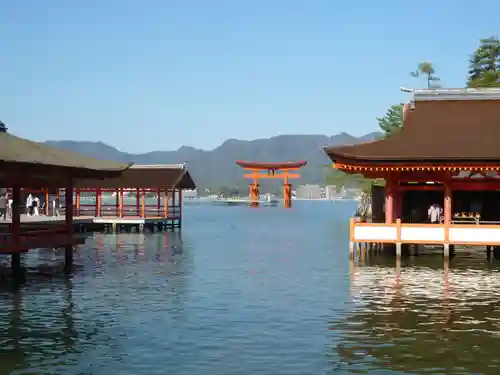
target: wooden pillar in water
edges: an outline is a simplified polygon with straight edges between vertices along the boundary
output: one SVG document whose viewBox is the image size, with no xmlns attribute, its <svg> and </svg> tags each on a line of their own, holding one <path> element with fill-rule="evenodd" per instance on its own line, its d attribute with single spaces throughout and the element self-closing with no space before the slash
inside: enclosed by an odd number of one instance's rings
<svg viewBox="0 0 500 375">
<path fill-rule="evenodd" d="M 71 179 L 66 183 L 65 194 L 65 205 L 66 209 L 65 214 L 65 219 L 66 233 L 69 239 L 73 236 L 73 183 Z M 69 274 L 72 270 L 73 264 L 73 246 L 69 243 L 65 248 L 65 272 Z"/>
<path fill-rule="evenodd" d="M 452 194 L 451 189 L 449 183 L 446 182 L 444 185 L 444 210 L 443 208 L 444 214 L 445 234 L 444 255 L 445 257 L 449 257 L 450 253 L 449 234 L 449 228 L 451 223 L 452 213 Z"/>
<path fill-rule="evenodd" d="M 393 194 L 393 189 L 392 180 L 390 179 L 386 179 L 385 192 L 385 223 L 388 224 L 392 224 L 394 220 L 394 215 Z"/>
<path fill-rule="evenodd" d="M 145 189 L 142 189 L 141 192 L 141 216 L 142 218 L 146 218 L 146 214 L 145 197 Z"/>
<path fill-rule="evenodd" d="M 178 189 L 178 194 L 179 214 L 179 228 L 181 228 L 182 224 L 182 193 L 182 189 Z"/>
<path fill-rule="evenodd" d="M 123 209 L 124 203 L 123 192 L 123 188 L 119 188 L 119 193 L 118 191 L 119 199 L 119 217 L 122 218 L 123 218 Z"/>
<path fill-rule="evenodd" d="M 256 178 L 252 184 L 250 184 L 250 203 L 251 207 L 257 207 L 259 206 L 260 194 L 260 186 L 257 179 L 256 181 Z"/>
<path fill-rule="evenodd" d="M 286 180 L 284 181 L 286 181 L 283 186 L 284 203 L 284 207 L 287 208 L 291 208 L 292 204 L 292 185 Z"/>
<path fill-rule="evenodd" d="M 102 190 L 99 188 L 97 188 L 96 191 L 96 202 L 95 217 L 99 217 L 101 216 L 102 202 Z"/>
<path fill-rule="evenodd" d="M 12 218 L 11 229 L 12 237 L 11 260 L 12 273 L 15 280 L 18 281 L 22 279 L 24 275 L 21 266 L 21 253 L 20 255 L 21 247 L 21 188 L 18 186 L 14 186 L 12 190 L 12 197 L 13 201 L 12 206 Z"/>
</svg>

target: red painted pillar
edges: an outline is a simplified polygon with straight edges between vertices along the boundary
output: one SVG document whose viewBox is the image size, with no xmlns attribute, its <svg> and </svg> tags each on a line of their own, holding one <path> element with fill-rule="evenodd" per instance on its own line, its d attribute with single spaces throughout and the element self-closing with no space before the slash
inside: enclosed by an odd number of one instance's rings
<svg viewBox="0 0 500 375">
<path fill-rule="evenodd" d="M 97 190 L 96 188 L 96 204 L 95 217 L 99 217 L 101 216 L 102 202 L 102 191 L 99 187 Z"/>
<path fill-rule="evenodd" d="M 444 224 L 450 225 L 449 224 L 451 223 L 452 219 L 452 192 L 449 184 L 445 182 L 444 189 Z"/>
<path fill-rule="evenodd" d="M 181 227 L 182 223 L 182 189 L 180 189 L 178 190 L 179 194 L 178 198 L 179 210 L 179 227 Z"/>
<path fill-rule="evenodd" d="M 386 178 L 385 191 L 385 224 L 389 224 L 393 223 L 394 217 L 394 203 L 392 179 L 388 178 L 387 180 Z"/>
</svg>

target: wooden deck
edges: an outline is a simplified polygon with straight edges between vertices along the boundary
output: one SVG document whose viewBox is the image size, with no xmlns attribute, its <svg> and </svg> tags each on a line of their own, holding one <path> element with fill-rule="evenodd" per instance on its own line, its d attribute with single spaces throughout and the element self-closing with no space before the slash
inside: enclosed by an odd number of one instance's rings
<svg viewBox="0 0 500 375">
<path fill-rule="evenodd" d="M 73 233 L 98 232 L 133 232 L 137 231 L 141 232 L 145 230 L 153 232 L 160 231 L 173 230 L 181 227 L 181 216 L 159 217 L 149 217 L 145 218 L 130 216 L 125 217 L 107 216 L 101 217 L 83 216 L 73 217 Z M 60 232 L 66 231 L 64 216 L 33 216 L 21 215 L 21 230 L 23 234 L 32 236 L 37 233 L 43 237 L 45 231 L 54 230 Z M 11 218 L 6 220 L 0 219 L 0 237 L 10 236 L 10 230 Z"/>
</svg>

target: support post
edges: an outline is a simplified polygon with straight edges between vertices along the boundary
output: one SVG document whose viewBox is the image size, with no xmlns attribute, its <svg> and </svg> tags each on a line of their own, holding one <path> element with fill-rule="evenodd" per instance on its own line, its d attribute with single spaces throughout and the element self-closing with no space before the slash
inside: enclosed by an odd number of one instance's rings
<svg viewBox="0 0 500 375">
<path fill-rule="evenodd" d="M 393 206 L 393 190 L 392 181 L 391 177 L 386 179 L 385 192 L 385 223 L 388 224 L 392 224 L 393 222 L 394 215 Z"/>
<path fill-rule="evenodd" d="M 119 217 L 122 218 L 123 218 L 123 209 L 124 203 L 123 192 L 123 188 L 119 188 Z"/>
<path fill-rule="evenodd" d="M 292 189 L 292 185 L 285 179 L 286 182 L 284 183 L 283 187 L 284 203 L 284 207 L 287 208 L 291 208 L 292 204 L 292 198 L 291 200 L 292 193 L 291 195 Z"/>
<path fill-rule="evenodd" d="M 75 205 L 76 209 L 75 212 L 75 216 L 80 216 L 80 189 L 75 189 Z"/>
<path fill-rule="evenodd" d="M 350 237 L 349 248 L 350 258 L 354 258 L 355 242 L 355 238 L 354 234 L 355 226 L 354 218 L 352 216 L 349 221 L 349 239 Z"/>
<path fill-rule="evenodd" d="M 182 189 L 180 189 L 178 190 L 179 194 L 178 199 L 179 209 L 179 223 L 178 225 L 180 229 L 182 226 Z"/>
<path fill-rule="evenodd" d="M 449 257 L 450 253 L 450 249 L 449 234 L 451 222 L 452 212 L 452 194 L 449 183 L 446 182 L 444 185 L 444 220 L 445 230 L 444 237 L 445 235 L 444 254 L 445 257 Z"/>
<path fill-rule="evenodd" d="M 96 210 L 95 208 L 96 213 L 95 216 L 97 217 L 101 217 L 102 199 L 102 190 L 99 188 L 97 188 L 96 191 Z"/>
<path fill-rule="evenodd" d="M 12 206 L 12 220 L 11 229 L 12 237 L 11 260 L 12 273 L 14 280 L 18 281 L 23 278 L 23 272 L 21 266 L 21 253 L 20 255 L 21 247 L 21 190 L 19 186 L 14 186 L 12 190 L 12 197 L 13 201 Z"/>
<path fill-rule="evenodd" d="M 145 199 L 145 189 L 142 189 L 141 192 L 141 216 L 142 218 L 146 218 L 146 214 Z"/>
<path fill-rule="evenodd" d="M 67 238 L 70 239 L 73 235 L 73 183 L 71 179 L 66 183 L 65 194 L 65 205 L 66 209 L 65 214 L 65 222 Z M 67 244 L 65 248 L 65 272 L 70 273 L 72 269 L 73 265 L 73 247 L 71 244 Z"/>
<path fill-rule="evenodd" d="M 396 237 L 396 256 L 400 257 L 402 253 L 401 233 L 401 221 L 398 217 L 398 219 L 396 219 L 397 232 Z"/>
<path fill-rule="evenodd" d="M 49 194 L 49 190 L 50 189 L 46 188 L 45 193 L 45 215 L 48 216 L 50 215 L 50 210 Z"/>
<path fill-rule="evenodd" d="M 250 203 L 251 207 L 257 207 L 259 206 L 260 192 L 260 186 L 257 179 L 254 179 L 254 181 L 250 186 Z"/>
</svg>

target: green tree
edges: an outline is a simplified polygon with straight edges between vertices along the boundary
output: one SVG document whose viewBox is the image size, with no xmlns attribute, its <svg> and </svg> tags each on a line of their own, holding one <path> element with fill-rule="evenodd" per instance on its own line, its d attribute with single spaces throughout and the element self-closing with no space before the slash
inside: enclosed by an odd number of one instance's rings
<svg viewBox="0 0 500 375">
<path fill-rule="evenodd" d="M 419 63 L 417 67 L 416 71 L 409 73 L 413 77 L 418 78 L 421 76 L 425 76 L 427 81 L 427 88 L 434 88 L 441 87 L 436 83 L 440 81 L 440 78 L 435 75 L 435 70 L 431 62 L 424 61 Z"/>
<path fill-rule="evenodd" d="M 483 87 L 500 87 L 500 40 L 495 37 L 489 37 L 491 38 L 482 39 L 479 46 L 469 61 L 468 81 L 467 86 L 472 88 Z"/>
<path fill-rule="evenodd" d="M 384 132 L 387 137 L 401 130 L 403 126 L 403 104 L 397 104 L 391 106 L 383 117 L 377 118 L 380 129 Z"/>
</svg>

